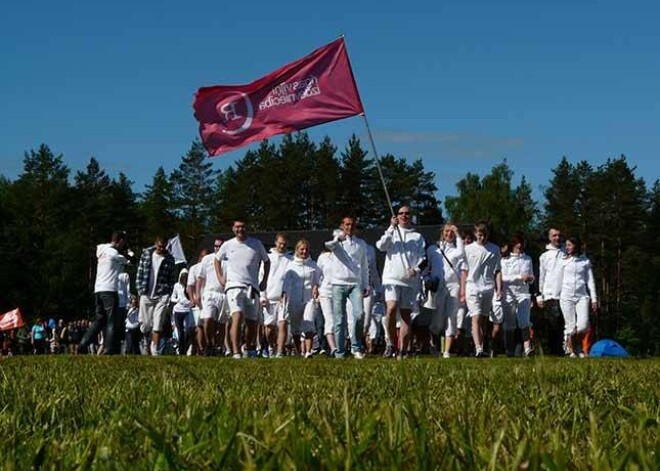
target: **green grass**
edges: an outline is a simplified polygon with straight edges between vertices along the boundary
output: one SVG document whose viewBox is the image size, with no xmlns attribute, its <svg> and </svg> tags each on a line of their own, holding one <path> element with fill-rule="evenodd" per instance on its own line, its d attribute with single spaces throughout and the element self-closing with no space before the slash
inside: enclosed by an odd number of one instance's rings
<svg viewBox="0 0 660 471">
<path fill-rule="evenodd" d="M 0 469 L 217 469 L 221 468 L 284 469 L 300 468 L 409 469 L 660 469 L 660 360 L 574 360 L 539 358 L 531 360 L 415 359 L 406 361 L 301 359 L 236 361 L 227 359 L 59 356 L 55 357 L 15 357 L 0 361 Z"/>
</svg>

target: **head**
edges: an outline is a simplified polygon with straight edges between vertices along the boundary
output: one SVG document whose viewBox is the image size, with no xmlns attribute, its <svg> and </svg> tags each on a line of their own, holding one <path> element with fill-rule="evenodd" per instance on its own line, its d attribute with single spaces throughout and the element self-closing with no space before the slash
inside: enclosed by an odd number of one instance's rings
<svg viewBox="0 0 660 471">
<path fill-rule="evenodd" d="M 450 221 L 445 224 L 441 232 L 441 239 L 446 242 L 450 243 L 454 243 L 456 239 L 456 236 L 453 230 L 453 228 L 454 224 Z"/>
<path fill-rule="evenodd" d="M 204 248 L 200 250 L 198 258 L 198 262 L 202 262 L 200 261 L 210 252 L 206 249 Z"/>
<path fill-rule="evenodd" d="M 213 249 L 215 253 L 216 252 L 220 249 L 224 242 L 224 239 L 220 238 L 221 237 L 216 237 L 214 241 Z"/>
<path fill-rule="evenodd" d="M 355 218 L 351 216 L 345 216 L 342 220 L 340 225 L 340 229 L 345 233 L 350 236 L 353 236 L 356 228 Z"/>
<path fill-rule="evenodd" d="M 410 207 L 403 205 L 398 209 L 397 214 L 397 218 L 398 222 L 401 227 L 406 228 L 410 227 L 412 221 Z"/>
<path fill-rule="evenodd" d="M 522 234 L 518 233 L 517 233 L 512 236 L 510 243 L 509 244 L 509 245 L 513 253 L 520 253 L 524 252 L 525 244 Z"/>
<path fill-rule="evenodd" d="M 548 231 L 548 239 L 551 245 L 555 247 L 556 248 L 560 247 L 561 241 L 561 231 L 557 228 L 552 227 Z"/>
<path fill-rule="evenodd" d="M 484 223 L 477 223 L 473 229 L 474 239 L 478 244 L 483 245 L 488 242 L 488 237 L 489 233 L 487 225 Z"/>
<path fill-rule="evenodd" d="M 123 249 L 127 244 L 127 235 L 125 231 L 114 231 L 111 236 L 111 244 L 115 246 L 116 248 Z"/>
<path fill-rule="evenodd" d="M 164 255 L 167 249 L 167 242 L 165 238 L 161 236 L 157 236 L 155 240 L 155 252 L 160 255 Z"/>
<path fill-rule="evenodd" d="M 310 256 L 309 249 L 309 243 L 306 239 L 302 239 L 297 242 L 297 243 L 295 247 L 295 256 L 301 259 L 306 259 Z"/>
<path fill-rule="evenodd" d="M 281 254 L 285 253 L 287 247 L 287 243 L 288 243 L 286 234 L 282 232 L 278 232 L 280 233 L 277 233 L 274 241 L 274 246 L 277 252 Z"/>
<path fill-rule="evenodd" d="M 179 274 L 179 279 L 178 277 L 179 283 L 180 283 L 184 286 L 188 285 L 187 284 L 188 272 L 188 270 L 184 268 L 181 271 Z"/>
<path fill-rule="evenodd" d="M 136 296 L 132 295 L 130 299 L 131 308 L 132 307 L 138 307 L 138 300 Z"/>
<path fill-rule="evenodd" d="M 566 243 L 565 247 L 567 255 L 572 256 L 577 256 L 581 254 L 582 250 L 582 244 L 581 240 L 577 237 L 570 237 L 566 239 Z"/>
<path fill-rule="evenodd" d="M 245 221 L 241 219 L 237 219 L 233 221 L 232 231 L 237 239 L 241 241 L 246 240 L 247 236 Z"/>
</svg>

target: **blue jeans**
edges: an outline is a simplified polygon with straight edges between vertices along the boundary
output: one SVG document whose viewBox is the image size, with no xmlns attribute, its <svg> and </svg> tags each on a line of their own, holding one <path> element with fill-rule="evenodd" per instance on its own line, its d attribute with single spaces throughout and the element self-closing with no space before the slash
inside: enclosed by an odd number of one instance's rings
<svg viewBox="0 0 660 471">
<path fill-rule="evenodd" d="M 334 327 L 334 333 L 337 346 L 337 355 L 342 358 L 345 354 L 347 322 L 346 303 L 347 299 L 350 299 L 353 312 L 353 321 L 350 327 L 349 333 L 351 340 L 351 352 L 359 352 L 363 351 L 362 337 L 364 316 L 363 305 L 363 296 L 361 291 L 357 285 L 332 285 L 332 292 L 333 311 Z"/>
</svg>

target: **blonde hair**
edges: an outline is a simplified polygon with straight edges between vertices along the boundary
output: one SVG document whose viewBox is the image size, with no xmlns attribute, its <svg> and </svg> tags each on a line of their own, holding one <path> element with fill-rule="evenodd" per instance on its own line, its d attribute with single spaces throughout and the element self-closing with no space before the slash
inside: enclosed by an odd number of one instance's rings
<svg viewBox="0 0 660 471">
<path fill-rule="evenodd" d="M 307 240 L 303 238 L 304 239 L 301 239 L 296 243 L 295 250 L 296 257 L 298 254 L 299 248 L 303 246 L 307 246 L 308 250 L 310 246 L 308 241 Z"/>
</svg>

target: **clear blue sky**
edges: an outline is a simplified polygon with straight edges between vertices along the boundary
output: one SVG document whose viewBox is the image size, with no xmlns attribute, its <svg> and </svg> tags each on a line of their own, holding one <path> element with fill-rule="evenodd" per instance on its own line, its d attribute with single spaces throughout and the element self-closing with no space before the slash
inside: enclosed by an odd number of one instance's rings
<svg viewBox="0 0 660 471">
<path fill-rule="evenodd" d="M 624 153 L 650 185 L 660 174 L 660 3 L 656 1 L 618 1 L 492 2 L 426 0 L 415 2 L 350 1 L 314 2 L 296 0 L 235 2 L 126 1 L 92 2 L 22 0 L 6 5 L 0 18 L 0 173 L 14 179 L 21 171 L 24 152 L 46 142 L 74 171 L 84 168 L 92 154 L 112 176 L 123 170 L 136 183 L 134 189 L 141 192 L 161 164 L 168 172 L 177 166 L 198 132 L 191 106 L 194 92 L 202 85 L 247 83 L 344 34 L 360 92 L 380 154 L 422 159 L 426 168 L 435 172 L 441 198 L 455 192 L 455 183 L 469 171 L 484 174 L 505 157 L 516 173 L 516 184 L 524 174 L 534 188 L 537 199 L 563 154 L 573 161 L 585 159 L 597 165 Z M 317 141 L 327 133 L 341 149 L 354 132 L 368 145 L 364 124 L 358 117 L 313 128 L 308 132 Z M 220 170 L 243 156 L 246 148 L 212 160 Z"/>
</svg>

